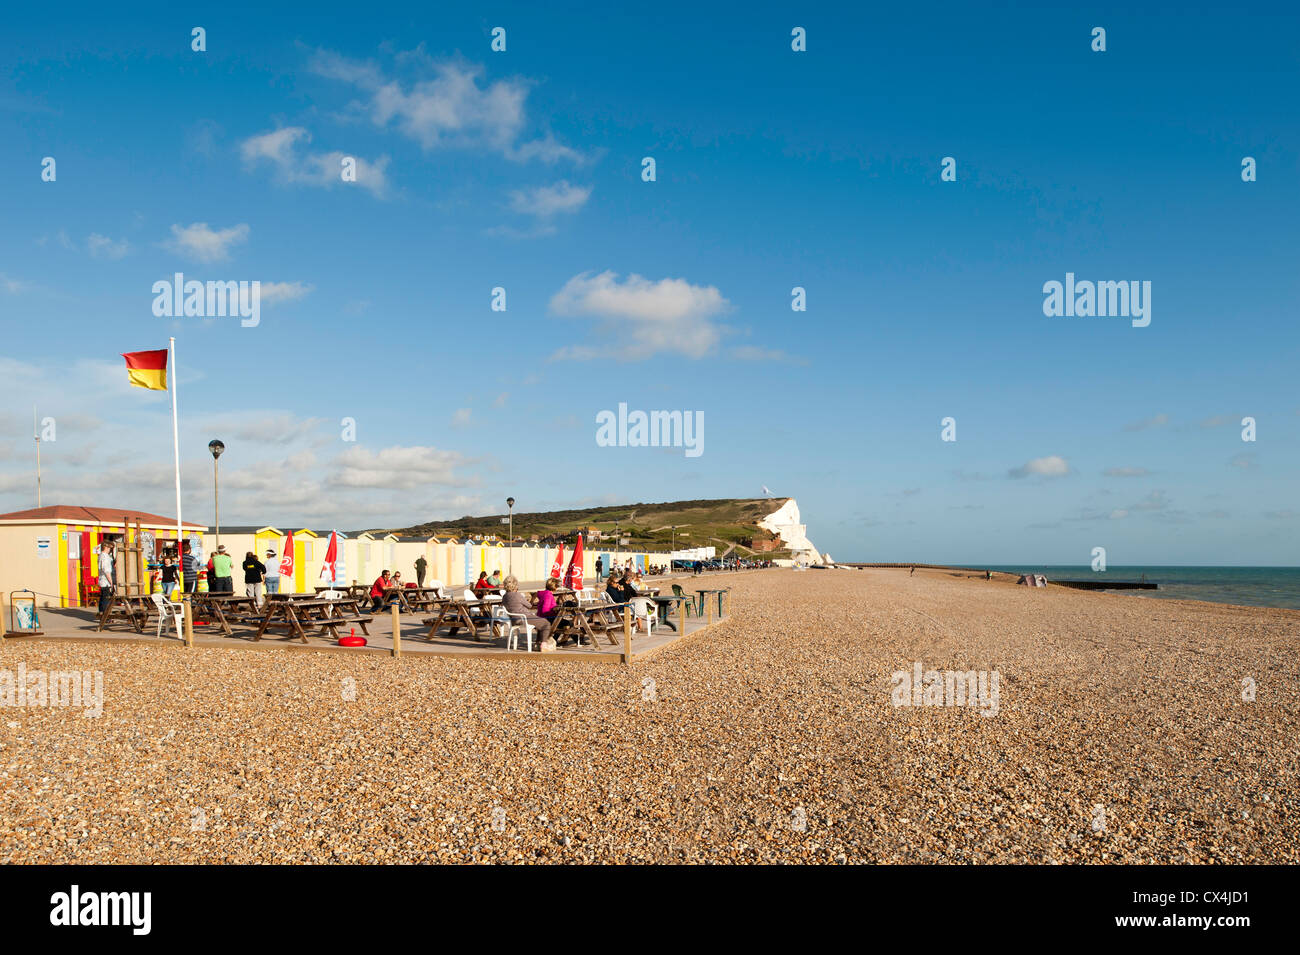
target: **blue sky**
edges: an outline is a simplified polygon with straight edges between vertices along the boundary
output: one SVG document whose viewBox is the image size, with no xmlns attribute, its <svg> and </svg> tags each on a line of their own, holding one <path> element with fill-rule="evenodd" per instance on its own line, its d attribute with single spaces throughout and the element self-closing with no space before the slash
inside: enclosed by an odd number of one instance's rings
<svg viewBox="0 0 1300 955">
<path fill-rule="evenodd" d="M 118 352 L 178 344 L 186 518 L 211 520 L 210 437 L 224 439 L 222 523 L 296 523 L 353 528 L 497 511 L 511 494 L 521 508 L 758 495 L 762 485 L 798 499 L 813 541 L 839 559 L 1086 564 L 1095 545 L 1114 563 L 1299 564 L 1300 393 L 1297 389 L 1299 13 L 1283 5 L 1060 8 L 940 6 L 888 11 L 752 4 L 728 13 L 670 4 L 591 15 L 576 5 L 417 6 L 113 8 L 73 5 L 8 13 L 0 88 L 0 399 L 0 510 L 33 506 L 31 407 L 55 420 L 57 440 L 43 444 L 44 501 L 173 510 L 168 398 L 127 387 Z M 152 284 L 180 270 L 187 278 L 263 282 L 262 322 L 154 316 Z M 633 409 L 703 411 L 705 450 L 597 447 L 595 415 L 622 402 Z M 1077 278 L 1152 282 L 1152 322 L 1043 315 L 1043 283 Z M 359 182 L 340 181 L 339 156 L 360 161 Z M 957 159 L 957 182 L 940 181 L 942 157 Z M 790 310 L 792 287 L 807 289 L 807 312 Z M 1258 181 L 1242 182 L 1242 157 L 1257 159 Z M 957 419 L 957 441 L 939 440 L 944 416 Z M 657 182 L 641 181 L 642 157 L 656 158 Z M 790 50 L 794 26 L 807 29 L 807 52 Z M 1257 441 L 1241 441 L 1243 416 L 1257 419 Z M 193 26 L 206 29 L 207 52 L 191 51 Z M 1093 27 L 1107 29 L 1105 53 L 1090 50 Z M 44 156 L 56 158 L 57 180 L 40 180 Z M 496 286 L 506 288 L 507 311 L 489 309 Z M 506 52 L 489 49 L 496 26 L 506 28 Z M 356 419 L 356 442 L 341 440 L 343 417 Z"/>
</svg>

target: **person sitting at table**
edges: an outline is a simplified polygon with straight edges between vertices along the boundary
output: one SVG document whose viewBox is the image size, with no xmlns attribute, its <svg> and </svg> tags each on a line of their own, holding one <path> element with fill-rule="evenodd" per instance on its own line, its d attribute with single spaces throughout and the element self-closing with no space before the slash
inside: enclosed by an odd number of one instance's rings
<svg viewBox="0 0 1300 955">
<path fill-rule="evenodd" d="M 395 594 L 385 596 L 387 591 L 393 588 L 390 571 L 385 568 L 381 573 L 380 577 L 376 579 L 371 588 L 369 594 L 372 600 L 371 613 L 379 610 L 396 596 Z"/>
<path fill-rule="evenodd" d="M 558 603 L 556 595 L 556 591 L 559 586 L 559 581 L 550 577 L 545 583 L 544 589 L 536 592 L 531 601 L 536 607 L 538 616 L 545 617 L 548 621 L 553 620 L 558 608 Z"/>
<path fill-rule="evenodd" d="M 626 603 L 634 594 L 627 588 L 623 576 L 617 572 L 611 572 L 606 581 L 606 591 L 614 602 L 619 604 Z"/>
<path fill-rule="evenodd" d="M 472 587 L 478 596 L 483 596 L 484 592 L 495 590 L 495 586 L 489 582 L 487 572 L 480 572 L 479 578 Z"/>
<path fill-rule="evenodd" d="M 509 575 L 503 580 L 504 592 L 502 604 L 508 613 L 523 615 L 528 623 L 534 627 L 539 649 L 542 641 L 548 637 L 552 624 L 550 617 L 532 611 L 535 601 L 519 591 L 519 583 L 515 575 Z"/>
</svg>

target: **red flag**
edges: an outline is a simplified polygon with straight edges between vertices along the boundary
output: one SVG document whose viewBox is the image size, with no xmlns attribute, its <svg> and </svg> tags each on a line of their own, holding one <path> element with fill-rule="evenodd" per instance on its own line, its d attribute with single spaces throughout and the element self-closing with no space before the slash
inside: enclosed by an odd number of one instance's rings
<svg viewBox="0 0 1300 955">
<path fill-rule="evenodd" d="M 336 576 L 337 552 L 337 532 L 332 530 L 321 571 L 320 577 L 327 580 L 332 584 L 335 580 Z M 325 575 L 328 569 L 328 577 Z"/>
<path fill-rule="evenodd" d="M 167 379 L 166 370 L 168 354 L 167 349 L 144 351 L 121 354 L 126 360 L 129 384 L 151 390 L 167 390 Z"/>
<path fill-rule="evenodd" d="M 556 579 L 560 579 L 563 571 L 563 559 L 564 549 L 563 542 L 561 541 L 550 572 L 550 577 Z"/>
<path fill-rule="evenodd" d="M 294 543 L 292 530 L 286 537 L 283 554 L 280 563 L 280 573 L 281 577 L 293 578 L 294 572 Z M 283 592 L 292 593 L 291 589 Z"/>
<path fill-rule="evenodd" d="M 583 589 L 583 538 L 580 533 L 577 538 L 569 565 L 565 575 L 564 585 L 576 591 Z"/>
</svg>

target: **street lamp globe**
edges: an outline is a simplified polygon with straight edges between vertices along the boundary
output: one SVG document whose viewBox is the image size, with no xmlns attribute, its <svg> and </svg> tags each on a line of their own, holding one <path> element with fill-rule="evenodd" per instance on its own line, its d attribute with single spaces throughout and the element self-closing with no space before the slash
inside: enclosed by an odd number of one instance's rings
<svg viewBox="0 0 1300 955">
<path fill-rule="evenodd" d="M 209 442 L 208 448 L 214 459 L 218 458 L 225 451 L 225 446 L 223 442 L 217 438 Z"/>
</svg>

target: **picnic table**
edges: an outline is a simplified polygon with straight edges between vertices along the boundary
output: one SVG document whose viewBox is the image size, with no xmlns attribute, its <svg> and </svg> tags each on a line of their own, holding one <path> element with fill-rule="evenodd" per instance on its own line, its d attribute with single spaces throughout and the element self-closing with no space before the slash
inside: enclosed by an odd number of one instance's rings
<svg viewBox="0 0 1300 955">
<path fill-rule="evenodd" d="M 231 619 L 244 623 L 255 623 L 260 621 L 259 608 L 255 599 L 249 596 L 221 593 L 197 593 L 190 595 L 195 617 L 202 616 L 215 620 L 225 634 L 229 635 L 233 633 L 229 623 Z"/>
<path fill-rule="evenodd" d="M 729 593 L 730 588 L 723 588 L 719 589 L 700 589 L 696 591 L 699 596 L 699 607 L 702 614 L 705 604 L 705 597 L 709 594 L 716 594 L 718 605 L 718 617 L 722 617 L 723 594 Z"/>
<path fill-rule="evenodd" d="M 112 619 L 120 617 L 138 633 L 143 633 L 150 616 L 157 613 L 157 609 L 149 595 L 115 593 L 111 598 L 103 613 L 99 614 L 97 632 L 103 631 Z"/>
<path fill-rule="evenodd" d="M 660 623 L 677 632 L 677 626 L 669 620 L 670 612 L 675 605 L 691 600 L 688 595 L 661 595 L 657 593 L 649 598 L 656 604 Z"/>
<path fill-rule="evenodd" d="M 440 588 L 432 587 L 408 587 L 403 589 L 403 596 L 409 609 L 413 610 L 434 610 L 443 598 Z"/>
<path fill-rule="evenodd" d="M 293 598 L 270 601 L 253 640 L 258 642 L 269 628 L 285 629 L 291 637 L 295 633 L 303 644 L 307 643 L 306 629 L 326 630 L 336 639 L 338 628 L 350 624 L 358 624 L 368 636 L 368 623 L 372 618 L 361 613 L 358 600 L 350 597 L 329 599 L 300 595 L 284 595 Z"/>
<path fill-rule="evenodd" d="M 478 629 L 479 624 L 475 622 L 473 611 L 483 611 L 500 602 L 500 598 L 468 601 L 463 599 L 447 597 L 436 597 L 428 600 L 430 608 L 436 608 L 436 614 L 421 621 L 429 627 L 426 639 L 432 639 L 445 620 L 451 622 L 451 635 L 455 636 L 457 632 L 462 626 L 468 630 L 473 640 L 479 641 Z M 490 615 L 487 615 L 487 623 L 491 623 Z"/>
<path fill-rule="evenodd" d="M 567 636 L 580 640 L 586 638 L 594 649 L 598 646 L 598 635 L 604 635 L 610 644 L 617 645 L 619 640 L 610 631 L 616 627 L 621 630 L 622 624 L 622 610 L 627 604 L 604 603 L 586 606 L 571 602 L 566 602 L 558 605 L 553 621 L 551 634 L 557 641 Z"/>
</svg>

